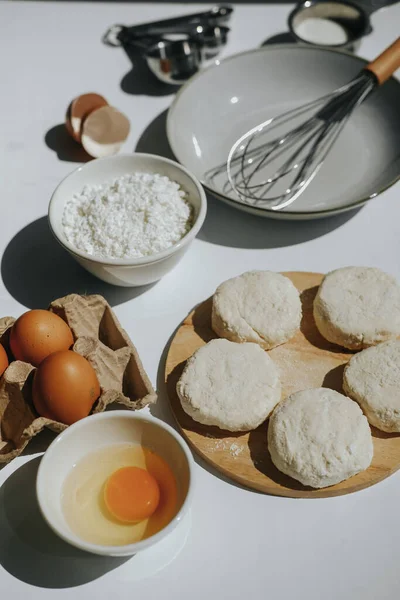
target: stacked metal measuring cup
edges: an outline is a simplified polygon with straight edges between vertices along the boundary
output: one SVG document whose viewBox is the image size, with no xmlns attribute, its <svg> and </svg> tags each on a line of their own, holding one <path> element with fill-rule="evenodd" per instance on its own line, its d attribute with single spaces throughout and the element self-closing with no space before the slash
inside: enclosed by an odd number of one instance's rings
<svg viewBox="0 0 400 600">
<path fill-rule="evenodd" d="M 226 26 L 234 9 L 228 6 L 216 6 L 208 11 L 129 27 L 120 25 L 114 25 L 108 29 L 103 38 L 104 43 L 114 46 L 132 46 L 141 52 L 150 69 L 157 78 L 165 83 L 176 85 L 182 84 L 199 70 L 205 61 L 215 58 L 221 49 L 227 42 L 230 29 Z"/>
</svg>

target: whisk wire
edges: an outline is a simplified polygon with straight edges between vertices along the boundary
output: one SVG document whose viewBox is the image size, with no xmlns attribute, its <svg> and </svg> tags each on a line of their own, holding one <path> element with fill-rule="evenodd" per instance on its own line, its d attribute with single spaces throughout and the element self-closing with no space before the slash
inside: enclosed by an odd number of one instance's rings
<svg viewBox="0 0 400 600">
<path fill-rule="evenodd" d="M 302 174 L 298 175 L 293 186 L 294 192 L 292 196 L 284 202 L 279 203 L 277 206 L 270 207 L 274 210 L 279 210 L 289 205 L 297 199 L 297 198 L 311 182 L 317 174 L 330 150 L 331 146 L 336 140 L 355 109 L 360 105 L 371 90 L 371 86 L 365 86 L 359 97 L 354 97 L 348 106 L 340 105 L 332 115 L 332 119 L 327 121 L 327 127 L 321 132 L 311 150 L 305 163 L 304 168 L 308 168 L 307 172 L 303 173 L 304 177 L 305 183 L 300 188 L 295 186 Z M 320 157 L 313 171 L 308 176 L 308 173 L 311 169 L 313 160 L 318 151 L 321 151 Z"/>
<path fill-rule="evenodd" d="M 302 135 L 303 131 L 311 131 L 309 137 L 304 140 L 301 146 L 297 150 L 272 177 L 258 184 L 250 185 L 250 181 L 256 174 L 256 170 L 262 166 L 262 161 L 260 161 L 258 166 L 254 169 L 249 177 L 243 179 L 243 185 L 237 185 L 239 190 L 243 189 L 249 192 L 249 190 L 259 190 L 259 194 L 258 198 L 254 193 L 249 193 L 254 199 L 263 198 L 267 192 L 271 190 L 274 185 L 283 177 L 290 173 L 293 168 L 297 168 L 304 163 L 304 159 L 298 159 L 298 157 L 309 143 L 316 133 L 313 131 L 314 123 L 310 122 L 299 128 L 295 130 L 285 138 L 283 138 L 285 143 L 290 141 L 291 144 Z M 286 152 L 285 144 L 282 144 L 282 150 L 274 156 L 274 160 Z M 265 156 L 264 166 L 272 161 L 268 160 L 276 145 L 276 143 L 273 149 Z M 272 203 L 275 198 L 271 198 Z"/>
<path fill-rule="evenodd" d="M 239 200 L 251 204 L 265 204 L 277 211 L 292 203 L 306 189 L 321 167 L 330 149 L 345 125 L 353 111 L 375 87 L 376 79 L 366 70 L 351 82 L 342 86 L 331 94 L 326 95 L 303 106 L 286 112 L 278 117 L 268 119 L 241 136 L 232 147 L 229 153 L 226 168 L 229 183 L 238 196 Z M 270 134 L 272 130 L 304 115 L 317 107 L 320 109 L 309 119 L 273 139 L 253 147 L 254 143 L 262 139 L 266 134 Z M 272 163 L 286 154 L 289 149 L 290 155 L 275 173 L 262 177 Z M 285 185 L 285 191 L 272 197 L 266 197 L 279 182 Z M 295 176 L 287 185 L 286 180 L 295 170 Z M 217 173 L 221 167 L 212 170 Z M 256 176 L 262 179 L 255 180 Z"/>
<path fill-rule="evenodd" d="M 339 94 L 350 87 L 351 82 L 337 89 L 333 94 L 328 94 L 316 100 L 311 101 L 299 108 L 292 109 L 286 112 L 281 115 L 267 120 L 255 127 L 245 134 L 240 137 L 231 148 L 229 152 L 228 159 L 214 168 L 210 169 L 204 173 L 204 178 L 206 183 L 212 183 L 213 179 L 225 173 L 241 162 L 241 152 L 235 157 L 233 149 L 237 150 L 240 145 L 251 133 L 255 133 L 270 124 L 273 126 L 268 130 L 270 131 L 283 124 L 284 121 L 287 122 L 309 111 L 313 108 L 321 104 L 321 102 Z M 270 143 L 269 142 L 247 151 L 248 158 L 255 157 L 263 153 L 265 149 Z M 236 187 L 231 185 L 233 191 Z M 230 184 L 229 177 L 227 183 Z M 241 175 L 239 171 L 238 176 Z"/>
</svg>

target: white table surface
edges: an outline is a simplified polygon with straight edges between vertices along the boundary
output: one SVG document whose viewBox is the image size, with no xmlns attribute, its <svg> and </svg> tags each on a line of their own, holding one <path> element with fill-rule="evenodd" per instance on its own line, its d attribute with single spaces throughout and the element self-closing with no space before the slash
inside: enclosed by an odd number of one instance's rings
<svg viewBox="0 0 400 600">
<path fill-rule="evenodd" d="M 0 6 L 1 90 L 0 181 L 1 197 L 0 242 L 1 260 L 0 315 L 18 315 L 28 308 L 45 307 L 51 299 L 72 292 L 102 292 L 109 300 L 138 349 L 153 384 L 159 389 L 159 404 L 152 412 L 171 421 L 163 382 L 163 353 L 174 329 L 195 304 L 209 296 L 221 281 L 250 269 L 326 271 L 346 265 L 368 265 L 380 267 L 400 278 L 399 183 L 360 211 L 328 220 L 300 223 L 286 223 L 255 218 L 210 199 L 207 220 L 193 246 L 175 270 L 155 285 L 143 290 L 113 288 L 99 282 L 80 269 L 51 238 L 45 219 L 49 198 L 57 182 L 77 166 L 63 140 L 61 126 L 67 104 L 76 94 L 96 90 L 129 116 L 133 128 L 124 150 L 138 149 L 163 152 L 166 147 L 162 114 L 172 101 L 172 95 L 144 95 L 132 79 L 123 79 L 131 67 L 125 51 L 104 46 L 99 39 L 112 23 L 132 24 L 205 8 L 197 5 L 57 2 L 1 2 Z M 109 598 L 151 600 L 158 598 L 202 600 L 209 598 L 333 599 L 372 600 L 398 597 L 400 528 L 399 520 L 400 472 L 367 490 L 334 499 L 300 500 L 266 496 L 239 488 L 198 464 L 192 528 L 185 548 L 169 567 L 138 582 L 129 580 L 135 558 L 125 563 L 80 555 L 50 535 L 38 514 L 33 489 L 38 454 L 47 441 L 46 435 L 33 442 L 30 451 L 0 471 L 0 588 L 3 598 L 59 599 Z M 238 5 L 232 23 L 232 34 L 225 55 L 254 47 L 284 30 L 290 6 Z M 361 43 L 359 54 L 371 59 L 399 34 L 400 12 L 399 4 L 373 16 L 374 32 Z"/>
</svg>

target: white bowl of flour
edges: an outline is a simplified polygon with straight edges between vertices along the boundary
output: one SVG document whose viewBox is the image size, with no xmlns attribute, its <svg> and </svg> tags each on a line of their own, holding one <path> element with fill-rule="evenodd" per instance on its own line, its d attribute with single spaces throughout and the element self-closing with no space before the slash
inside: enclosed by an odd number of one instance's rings
<svg viewBox="0 0 400 600">
<path fill-rule="evenodd" d="M 107 283 L 126 287 L 143 285 L 157 281 L 177 264 L 199 231 L 206 216 L 207 202 L 203 187 L 191 173 L 174 161 L 156 155 L 138 154 L 120 155 L 94 160 L 75 170 L 60 183 L 54 192 L 50 201 L 48 214 L 51 230 L 58 241 L 84 268 Z"/>
</svg>

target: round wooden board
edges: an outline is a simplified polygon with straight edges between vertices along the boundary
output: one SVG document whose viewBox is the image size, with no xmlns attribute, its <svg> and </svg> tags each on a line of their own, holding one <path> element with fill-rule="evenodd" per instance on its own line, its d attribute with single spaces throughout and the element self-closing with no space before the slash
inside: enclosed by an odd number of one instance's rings
<svg viewBox="0 0 400 600">
<path fill-rule="evenodd" d="M 208 299 L 194 310 L 184 321 L 173 338 L 166 361 L 166 383 L 173 413 L 184 436 L 194 450 L 217 470 L 242 485 L 268 494 L 292 497 L 330 497 L 350 493 L 370 486 L 382 480 L 400 468 L 400 434 L 388 434 L 372 428 L 374 457 L 369 469 L 339 484 L 323 489 L 308 488 L 278 471 L 272 463 L 267 447 L 267 421 L 256 430 L 246 433 L 235 434 L 197 423 L 183 411 L 176 390 L 176 384 L 183 370 L 186 360 L 200 347 L 216 337 L 211 328 L 211 315 L 212 299 Z M 317 273 L 291 272 L 283 274 L 289 277 L 301 293 L 303 316 L 300 332 L 289 342 L 270 351 L 270 356 L 280 367 L 282 386 L 282 398 L 296 391 L 314 387 L 326 387 L 341 391 L 344 366 L 353 354 L 328 342 L 318 333 L 312 314 L 313 301 L 323 275 Z"/>
</svg>

